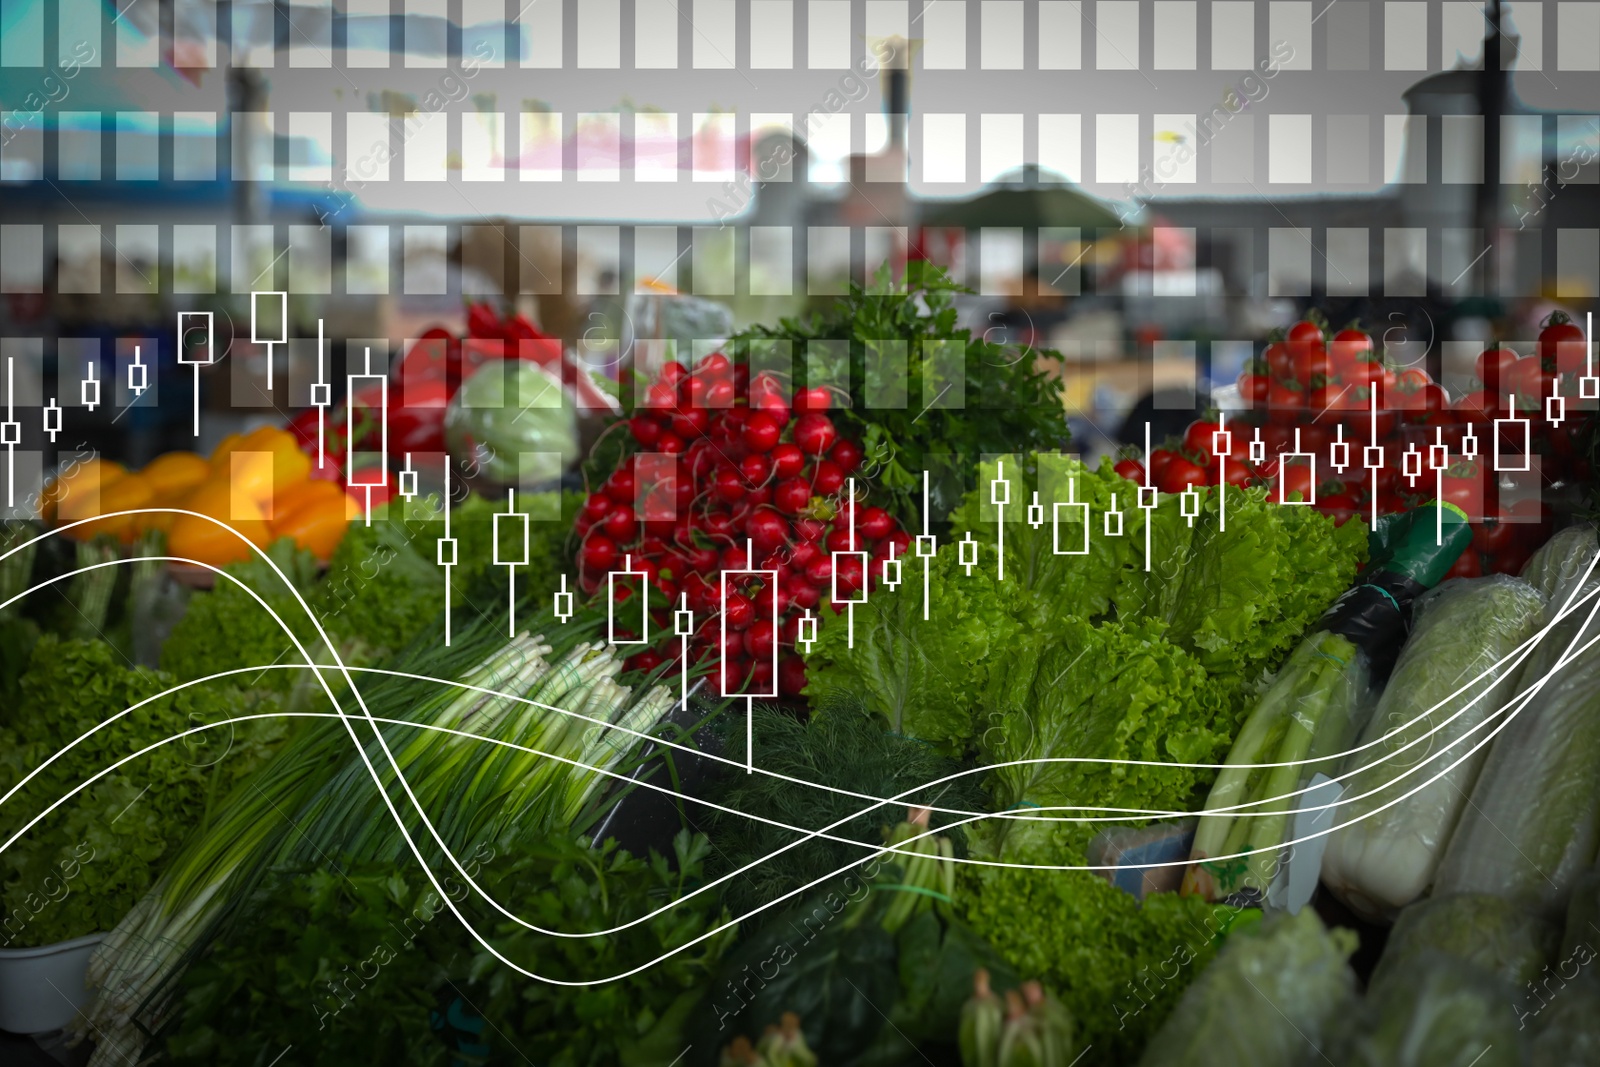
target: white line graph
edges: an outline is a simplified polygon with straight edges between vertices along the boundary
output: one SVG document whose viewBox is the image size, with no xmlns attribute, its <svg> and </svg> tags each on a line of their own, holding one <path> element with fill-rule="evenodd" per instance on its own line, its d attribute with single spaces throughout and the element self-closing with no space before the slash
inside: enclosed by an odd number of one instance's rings
<svg viewBox="0 0 1600 1067">
<path fill-rule="evenodd" d="M 468 877 L 459 862 L 449 850 L 439 839 L 437 832 L 433 828 L 427 817 L 420 807 L 399 769 L 394 763 L 394 758 L 386 743 L 383 739 L 381 731 L 378 730 L 378 724 L 418 725 L 418 724 L 405 723 L 403 720 L 392 720 L 374 717 L 366 707 L 353 678 L 351 678 L 351 673 L 397 673 L 408 677 L 415 677 L 419 681 L 431 681 L 437 684 L 460 685 L 446 680 L 432 679 L 427 677 L 404 675 L 404 672 L 385 672 L 374 669 L 351 668 L 338 661 L 337 653 L 334 653 L 336 663 L 327 665 L 313 665 L 303 646 L 296 640 L 283 622 L 282 618 L 279 616 L 264 602 L 256 592 L 243 584 L 239 583 L 249 594 L 261 604 L 285 631 L 307 661 L 306 665 L 279 664 L 276 669 L 310 669 L 313 670 L 335 710 L 329 713 L 306 713 L 306 714 L 317 714 L 329 718 L 340 718 L 355 741 L 355 734 L 349 723 L 350 718 L 340 704 L 322 676 L 324 671 L 335 671 L 343 675 L 358 703 L 361 706 L 363 717 L 367 720 L 367 722 L 372 726 L 383 748 L 390 761 L 396 776 L 406 790 L 408 799 L 431 833 L 435 841 L 449 858 L 458 871 L 476 891 L 504 914 L 522 924 L 545 934 L 551 934 L 552 936 L 583 936 L 584 937 L 591 937 L 600 936 L 602 934 L 617 931 L 628 927 L 642 921 L 647 920 L 677 904 L 676 903 L 682 902 L 684 900 L 691 898 L 694 894 L 712 888 L 717 882 L 700 888 L 694 892 L 680 898 L 675 902 L 664 907 L 650 914 L 650 915 L 644 916 L 614 929 L 613 931 L 590 932 L 580 935 L 572 935 L 572 934 L 562 934 L 561 932 L 543 931 L 524 922 L 519 918 L 507 912 Z M 1267 851 L 1273 851 L 1306 841 L 1311 840 L 1343 828 L 1344 826 L 1352 825 L 1370 816 L 1378 813 L 1406 799 L 1446 775 L 1456 766 L 1463 761 L 1472 757 L 1481 747 L 1486 744 L 1530 703 L 1540 690 L 1558 671 L 1597 641 L 1600 637 L 1592 638 L 1587 642 L 1575 649 L 1571 647 L 1571 643 L 1558 660 L 1557 663 L 1542 677 L 1534 684 L 1503 705 L 1482 723 L 1467 732 L 1469 736 L 1483 726 L 1489 725 L 1490 721 L 1501 713 L 1507 711 L 1508 709 L 1512 709 L 1510 714 L 1505 716 L 1504 720 L 1481 741 L 1464 755 L 1436 775 L 1399 797 L 1355 819 L 1325 829 L 1304 838 L 1289 841 L 1263 849 L 1254 849 L 1234 855 L 1213 857 L 1214 860 L 1227 860 Z M 926 836 L 944 832 L 949 827 L 942 827 L 937 830 L 929 830 L 910 839 L 899 848 L 874 846 L 832 835 L 826 832 L 880 806 L 902 802 L 917 792 L 971 773 L 985 773 L 993 768 L 993 766 L 983 766 L 969 769 L 932 783 L 924 783 L 893 798 L 875 798 L 851 793 L 847 794 L 875 802 L 860 811 L 816 831 L 799 827 L 782 827 L 803 836 L 791 844 L 776 850 L 759 863 L 793 847 L 819 837 L 844 842 L 872 851 L 874 857 L 899 851 Z M 707 937 L 713 936 L 723 928 L 718 928 L 660 957 L 626 973 L 587 981 L 557 981 L 525 970 L 501 956 L 498 952 L 496 952 L 458 911 L 452 902 L 451 909 L 458 919 L 467 928 L 468 932 L 494 956 L 526 977 L 547 983 L 572 986 L 586 986 L 612 981 L 640 972 Z M 1507 661 L 1512 661 L 1514 667 L 1530 653 L 1551 629 L 1560 620 L 1564 619 L 1569 614 L 1585 603 L 1595 598 L 1597 590 L 1592 589 L 1580 597 L 1578 593 L 1582 589 L 1582 583 L 1579 583 L 1579 587 L 1570 595 L 1567 602 L 1559 613 L 1555 614 L 1539 632 L 1510 654 L 1492 668 L 1489 671 L 1504 665 Z M 249 716 L 199 727 L 164 740 L 153 746 L 120 761 L 117 764 L 113 765 L 113 767 L 105 769 L 56 802 L 45 812 L 37 816 L 25 827 L 4 844 L 0 844 L 1 852 L 36 823 L 86 786 L 117 767 L 143 754 L 143 752 L 190 734 L 224 725 L 235 721 L 243 721 L 251 718 L 262 718 L 267 716 Z M 1088 811 L 1109 811 L 1116 812 L 1119 817 L 1134 814 L 1146 816 L 1187 815 L 1187 814 L 1219 815 L 1251 806 L 1250 803 L 1225 810 L 1225 808 L 1219 808 L 1205 813 L 1163 812 L 1163 811 L 1139 810 L 1139 809 L 1108 809 L 1109 808 L 1065 807 L 1065 806 L 1036 809 L 1037 811 L 1088 810 Z M 1044 762 L 1130 763 L 1133 764 L 1195 767 L 1210 768 L 1218 765 L 1209 765 L 1209 764 L 1174 764 L 1174 763 L 1164 763 L 1160 761 L 1118 761 L 1118 760 L 1095 759 L 1090 757 L 1055 757 L 1034 760 L 1025 760 L 999 766 L 1013 766 L 1013 765 L 1021 765 L 1021 764 L 1034 764 L 1034 763 L 1044 763 Z M 1013 812 L 987 813 L 960 813 L 968 817 L 952 825 L 962 825 L 988 818 L 1023 819 L 1028 821 L 1107 821 L 1102 819 L 1090 818 L 1067 817 L 1067 818 L 1047 818 L 1032 814 L 1023 814 L 1023 813 L 1013 813 Z M 1046 865 L 1046 864 L 1025 864 L 1025 863 L 1002 862 L 1002 861 L 974 860 L 969 858 L 955 861 L 988 866 L 1034 869 L 1034 870 L 1072 870 L 1072 869 L 1098 870 L 1109 869 L 1107 866 L 1094 866 L 1094 865 Z M 754 909 L 736 922 L 750 917 L 764 910 L 782 903 L 799 893 L 853 868 L 873 857 L 865 857 Z M 1442 756 L 1446 752 L 1460 744 L 1461 740 L 1465 740 L 1465 737 L 1453 742 L 1438 753 L 1428 757 L 1391 781 L 1379 787 L 1379 790 L 1374 790 L 1373 792 L 1389 788 L 1394 783 L 1414 772 L 1416 769 Z M 422 863 L 420 854 L 417 852 L 417 847 L 404 825 L 400 820 L 392 802 L 385 793 L 385 803 L 391 814 L 396 820 L 401 833 L 420 864 Z M 0 797 L 0 804 L 5 803 L 16 791 L 26 784 L 26 782 L 61 754 L 53 756 L 4 796 Z M 686 797 L 666 787 L 643 781 L 638 784 L 701 804 L 709 803 L 695 798 Z M 664 739 L 652 737 L 651 735 L 639 734 L 636 731 L 624 731 L 633 734 L 637 734 L 640 737 L 647 737 L 655 743 L 683 749 L 687 751 L 693 751 L 702 756 L 708 755 L 697 750 L 687 748 L 687 746 L 674 745 Z M 362 756 L 363 762 L 365 763 L 370 775 L 374 778 L 375 783 L 381 788 L 384 785 L 374 769 L 370 759 L 367 759 L 364 747 L 360 745 L 359 741 L 357 742 L 358 748 L 361 748 L 361 756 Z M 1261 764 L 1261 765 L 1248 765 L 1248 766 L 1287 766 L 1296 764 L 1323 762 L 1334 758 L 1341 758 L 1349 753 L 1339 754 L 1317 760 L 1293 761 L 1287 764 Z M 1361 797 L 1343 798 L 1331 804 L 1312 806 L 1296 810 L 1305 810 L 1305 811 L 1314 811 L 1314 810 L 1322 810 L 1330 806 L 1336 806 L 1342 803 L 1349 803 Z M 572 760 L 568 760 L 562 757 L 554 757 L 564 762 L 616 777 L 622 777 L 621 775 L 617 775 L 616 773 L 605 770 L 600 768 L 592 768 Z M 251 546 L 253 551 L 262 556 L 287 587 L 289 584 L 286 577 L 274 566 L 269 558 L 258 548 Z M 1588 618 L 1585 620 L 1584 628 L 1580 630 L 1580 636 L 1582 632 L 1586 632 L 1589 625 L 1594 619 L 1597 610 L 1600 610 L 1600 600 L 1597 600 L 1596 603 L 1590 608 Z M 572 713 L 508 694 L 499 694 L 514 700 L 545 707 L 562 714 Z M 1407 749 L 1412 744 L 1419 743 L 1453 720 L 1455 715 L 1406 746 Z M 774 775 L 798 785 L 806 786 L 811 788 L 828 788 L 828 787 L 820 787 L 815 784 L 780 775 Z M 84 737 L 90 736 L 93 733 L 126 713 L 136 710 L 139 704 L 116 716 L 85 734 Z M 1400 730 L 1407 728 L 1404 724 L 1388 734 L 1385 734 L 1383 738 L 1378 738 L 1375 741 L 1369 743 L 1369 745 L 1350 750 L 1350 753 L 1380 742 Z M 1463 692 L 1478 680 L 1481 680 L 1489 672 L 1486 670 L 1484 674 L 1481 674 L 1475 679 L 1459 689 L 1449 698 L 1446 698 L 1446 701 Z M 1151 867 L 1182 866 L 1187 865 L 1188 859 L 1163 863 L 1150 864 Z M 1268 803 L 1287 798 L 1310 790 L 1301 790 L 1284 796 L 1269 798 L 1265 801 L 1258 801 L 1253 803 Z M 1600 556 L 1598 556 L 1590 562 L 1584 576 L 1585 581 L 1592 574 L 1597 561 L 1600 561 Z M 152 511 L 178 511 L 178 509 L 134 509 L 126 514 L 147 513 Z M 439 883 L 437 882 L 431 869 L 423 864 L 425 872 L 433 883 L 436 889 L 440 888 Z M 181 687 L 182 685 L 150 698 L 140 704 L 147 703 L 160 698 Z M 448 729 L 447 731 L 479 740 L 493 740 Z M 222 572 L 220 569 L 201 564 L 201 566 L 208 566 L 206 567 L 226 577 L 230 580 L 239 581 L 231 576 Z M 312 615 L 308 605 L 295 593 L 296 598 L 300 603 L 303 610 L 305 610 L 308 615 Z M 263 668 L 253 667 L 240 669 L 240 672 L 225 672 L 226 673 L 243 673 L 247 671 L 256 671 Z M 755 866 L 755 863 L 741 869 L 741 871 L 733 872 L 727 878 L 740 873 Z M 12 553 L 28 546 L 29 544 L 35 543 L 30 541 L 11 550 Z M 599 721 L 590 719 L 593 722 L 607 728 L 617 729 L 615 727 L 611 727 L 610 725 Z M 32 589 L 6 602 L 7 605 L 32 591 Z M 1481 694 L 1460 711 L 1457 712 L 1457 715 L 1464 713 L 1467 708 L 1479 698 Z M 509 745 L 509 747 L 521 748 L 509 742 L 495 741 L 496 744 Z M 537 750 L 523 749 L 524 750 L 536 755 L 546 755 L 545 753 L 538 752 Z M 60 529 L 51 533 L 41 535 L 40 537 L 35 539 L 36 541 L 52 535 L 52 533 L 60 532 Z M 51 584 L 53 581 L 60 580 L 59 577 L 34 588 L 42 588 L 44 585 Z M 101 564 L 95 566 L 108 566 L 122 561 L 110 561 L 109 563 Z M 209 679 L 201 679 L 184 685 L 198 684 Z M 773 820 L 759 819 L 778 826 L 782 826 L 781 823 L 775 823 Z M 316 619 L 312 616 L 314 625 L 321 631 L 320 623 L 317 623 Z M 226 524 L 220 522 L 220 520 L 210 519 L 227 529 Z M 1414 723 L 1426 715 L 1427 711 L 1413 720 Z M 848 793 L 846 790 L 830 789 L 837 793 Z M 1438 707 L 1443 706 L 1444 701 L 1429 711 L 1437 710 Z M 733 765 L 739 761 L 722 760 Z M 1398 749 L 1395 753 L 1391 753 L 1390 755 L 1396 755 L 1405 749 Z M 1370 769 L 1371 764 L 1360 769 L 1363 771 Z M 325 642 L 328 636 L 324 632 L 322 636 Z M 67 527 L 63 527 L 62 530 L 78 524 L 69 524 Z M 183 514 L 198 514 L 189 512 L 178 512 Z M 758 771 L 761 773 L 771 773 L 766 771 Z M 84 570 L 95 569 L 93 566 Z M 114 513 L 116 516 L 124 513 Z M 202 518 L 209 518 L 207 516 L 200 516 Z M 0 559 L 6 558 L 4 556 L 0 556 Z M 467 688 L 480 688 L 473 686 Z M 586 716 L 578 716 L 587 719 Z M 935 809 L 935 810 L 946 810 L 946 809 Z M 726 879 L 719 879 L 719 882 Z M 1383 757 L 1387 760 L 1388 756 Z M 163 557 L 163 558 L 171 558 L 171 557 Z"/>
</svg>

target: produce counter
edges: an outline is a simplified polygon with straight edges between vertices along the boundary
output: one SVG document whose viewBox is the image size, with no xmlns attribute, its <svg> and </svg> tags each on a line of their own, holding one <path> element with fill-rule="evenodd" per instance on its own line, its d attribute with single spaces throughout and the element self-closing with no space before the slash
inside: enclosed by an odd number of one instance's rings
<svg viewBox="0 0 1600 1067">
<path fill-rule="evenodd" d="M 1064 412 L 1096 381 L 1136 390 L 1194 379 L 1186 362 L 1035 363 L 955 328 L 948 278 L 915 264 L 905 284 L 883 276 L 814 319 L 754 328 L 691 364 L 667 361 L 627 387 L 613 415 L 556 363 L 519 355 L 532 324 L 474 309 L 466 339 L 442 331 L 391 369 L 399 423 L 434 446 L 373 461 L 363 400 L 125 470 L 102 457 L 56 472 L 37 521 L 7 528 L 0 553 L 0 786 L 5 790 L 0 977 L 39 984 L 25 961 L 85 937 L 102 939 L 70 981 L 77 1017 L 10 1016 L 19 1030 L 67 1028 L 95 1063 L 316 1064 L 932 1065 L 1525 1064 L 1600 1062 L 1600 992 L 1589 966 L 1600 909 L 1600 757 L 1590 713 L 1600 699 L 1600 536 L 1574 505 L 1593 507 L 1593 413 L 1539 423 L 1528 439 L 1543 468 L 1532 503 L 1466 443 L 1496 432 L 1493 394 L 1462 403 L 1387 364 L 1368 337 L 1299 323 L 1240 378 L 1250 410 L 1092 467 L 1073 458 Z M 585 492 L 536 491 L 515 455 L 532 437 L 571 444 L 580 408 L 603 427 L 567 473 Z M 798 370 L 768 357 L 820 339 L 907 337 L 906 404 L 856 403 L 896 384 L 869 342 L 823 346 Z M 1566 388 L 1571 366 L 1488 352 L 1482 371 L 1512 396 Z M 553 414 L 532 431 L 483 398 L 520 380 L 549 387 Z M 450 476 L 434 484 L 403 477 L 421 454 Z M 1354 442 L 1363 474 L 1338 472 L 1341 442 Z"/>
</svg>

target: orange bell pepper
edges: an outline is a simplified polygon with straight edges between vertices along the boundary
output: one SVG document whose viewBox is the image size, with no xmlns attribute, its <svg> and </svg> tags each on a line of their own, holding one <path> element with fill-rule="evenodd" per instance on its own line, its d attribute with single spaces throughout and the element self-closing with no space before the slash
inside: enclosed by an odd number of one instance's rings
<svg viewBox="0 0 1600 1067">
<path fill-rule="evenodd" d="M 339 494 L 339 498 L 325 498 L 307 501 L 287 516 L 271 523 L 273 536 L 292 538 L 298 547 L 309 551 L 320 560 L 326 561 L 338 547 L 348 528 L 349 521 L 343 494 Z"/>
<path fill-rule="evenodd" d="M 99 497 L 104 488 L 126 475 L 126 470 L 121 465 L 111 461 L 93 458 L 69 466 L 56 478 L 46 485 L 41 496 L 41 515 L 48 520 L 58 518 L 62 524 L 93 516 L 101 512 Z"/>
<path fill-rule="evenodd" d="M 340 500 L 345 496 L 338 483 L 322 480 L 307 480 L 276 494 L 273 499 L 273 516 L 288 516 L 309 502 L 321 500 Z"/>
<path fill-rule="evenodd" d="M 150 506 L 154 496 L 148 482 L 139 474 L 127 474 L 100 488 L 97 512 L 102 515 Z M 77 540 L 88 540 L 98 535 L 108 534 L 130 542 L 138 531 L 138 520 L 144 516 L 128 515 L 115 515 L 83 524 L 67 531 L 68 535 Z"/>
<path fill-rule="evenodd" d="M 179 506 L 197 515 L 176 515 L 169 532 L 168 545 L 170 555 L 197 562 L 218 566 L 251 558 L 250 544 L 264 549 L 271 541 L 271 532 L 260 508 L 251 498 L 232 491 L 227 483 L 212 480 L 202 484 Z M 227 529 L 209 519 L 216 519 L 226 524 Z"/>
<path fill-rule="evenodd" d="M 186 451 L 172 451 L 152 459 L 139 473 L 147 480 L 157 497 L 169 497 L 182 494 L 198 485 L 209 476 L 211 469 L 207 460 L 195 453 Z"/>
</svg>

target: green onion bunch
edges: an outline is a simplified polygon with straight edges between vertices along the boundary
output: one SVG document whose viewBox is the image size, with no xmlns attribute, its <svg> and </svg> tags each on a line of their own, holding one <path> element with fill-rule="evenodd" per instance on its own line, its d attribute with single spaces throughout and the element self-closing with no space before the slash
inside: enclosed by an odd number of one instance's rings
<svg viewBox="0 0 1600 1067">
<path fill-rule="evenodd" d="M 610 775 L 628 773 L 640 737 L 661 722 L 675 702 L 659 684 L 638 695 L 617 681 L 623 666 L 614 651 L 576 626 L 562 628 L 555 640 L 521 633 L 507 641 L 500 623 L 489 619 L 465 628 L 448 650 L 420 641 L 361 689 L 361 703 L 378 724 L 370 723 L 346 694 L 343 717 L 320 718 L 294 736 L 274 759 L 234 789 L 202 831 L 190 839 L 167 872 L 103 943 L 90 964 L 89 983 L 100 991 L 84 1026 L 97 1040 L 94 1063 L 129 1062 L 168 1012 L 173 981 L 227 924 L 236 920 L 253 888 L 273 868 L 325 863 L 335 854 L 355 862 L 403 863 L 410 852 L 407 834 L 430 866 L 443 874 L 444 848 L 459 858 L 506 837 L 573 825 L 603 790 Z M 428 685 L 431 678 L 457 678 L 454 684 Z M 332 684 L 338 668 L 319 667 Z"/>
</svg>

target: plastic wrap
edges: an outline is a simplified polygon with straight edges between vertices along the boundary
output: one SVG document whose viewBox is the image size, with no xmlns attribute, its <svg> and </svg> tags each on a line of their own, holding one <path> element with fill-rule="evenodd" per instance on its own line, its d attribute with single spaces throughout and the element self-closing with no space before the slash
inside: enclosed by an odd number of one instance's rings
<svg viewBox="0 0 1600 1067">
<path fill-rule="evenodd" d="M 1303 790 L 1317 772 L 1330 773 L 1360 726 L 1360 716 L 1370 709 L 1367 657 L 1347 637 L 1321 630 L 1308 636 L 1280 669 L 1239 732 L 1206 802 L 1205 811 L 1220 813 L 1200 817 L 1182 890 L 1242 906 L 1260 903 L 1280 868 L 1280 844 L 1288 838 L 1294 813 L 1309 800 Z"/>
<path fill-rule="evenodd" d="M 1535 1065 L 1586 1065 L 1600 1063 L 1600 981 L 1592 975 L 1585 975 L 1557 990 L 1531 1020 L 1523 1019 L 1533 1034 L 1532 1053 L 1529 1062 Z"/>
<path fill-rule="evenodd" d="M 1355 1006 L 1356 979 L 1346 960 L 1357 942 L 1350 930 L 1327 930 L 1311 908 L 1294 915 L 1278 913 L 1268 917 L 1257 928 L 1231 936 L 1216 959 L 1185 992 L 1170 1018 L 1146 1048 L 1140 1067 L 1289 1067 L 1322 1062 L 1331 1031 Z"/>
<path fill-rule="evenodd" d="M 1404 910 L 1397 921 L 1369 983 L 1370 990 L 1377 991 L 1408 966 L 1412 959 L 1432 953 L 1443 953 L 1497 977 L 1516 990 L 1539 976 L 1555 951 L 1559 936 L 1557 927 L 1498 898 L 1478 893 L 1431 897 Z"/>
<path fill-rule="evenodd" d="M 531 362 L 491 360 L 472 374 L 450 400 L 445 419 L 445 440 L 451 455 L 490 482 L 534 490 L 551 488 L 568 465 L 577 461 L 579 448 L 575 407 L 557 377 Z"/>
<path fill-rule="evenodd" d="M 1575 587 L 1600 549 L 1600 541 L 1592 524 L 1580 524 L 1558 532 L 1532 555 L 1524 566 L 1521 577 L 1545 594 L 1548 599 L 1559 601 Z M 1600 577 L 1600 566 L 1595 574 Z"/>
<path fill-rule="evenodd" d="M 1436 892 L 1488 892 L 1537 911 L 1551 922 L 1562 923 L 1573 888 L 1595 861 L 1600 841 L 1600 643 L 1592 645 L 1555 672 L 1560 657 L 1600 636 L 1600 613 L 1590 620 L 1591 600 L 1557 623 L 1523 664 L 1516 687 L 1518 695 L 1549 679 L 1497 738 L 1438 870 Z M 1600 587 L 1592 583 L 1583 592 Z"/>
<path fill-rule="evenodd" d="M 1581 875 L 1574 887 L 1568 906 L 1560 953 L 1562 960 L 1575 955 L 1580 947 L 1593 951 L 1600 948 L 1600 870 L 1593 869 Z"/>
<path fill-rule="evenodd" d="M 1373 984 L 1355 1025 L 1342 1029 L 1330 1059 L 1343 1067 L 1518 1067 L 1526 1063 L 1528 1035 L 1507 1005 L 1514 999 L 1514 990 L 1499 977 L 1441 952 L 1427 952 L 1410 958 L 1381 985 Z"/>
<path fill-rule="evenodd" d="M 1373 714 L 1367 721 L 1348 768 L 1361 768 L 1344 780 L 1346 802 L 1337 809 L 1337 824 L 1322 859 L 1322 881 L 1353 910 L 1370 919 L 1388 919 L 1427 890 L 1490 746 L 1471 751 L 1487 737 L 1489 728 L 1468 734 L 1495 714 L 1513 693 L 1515 668 L 1504 662 L 1536 629 L 1546 604 L 1543 594 L 1519 579 L 1498 575 L 1480 579 L 1450 581 L 1418 598 L 1414 611 L 1414 628 Z M 1481 682 L 1462 688 L 1482 673 Z"/>
</svg>

